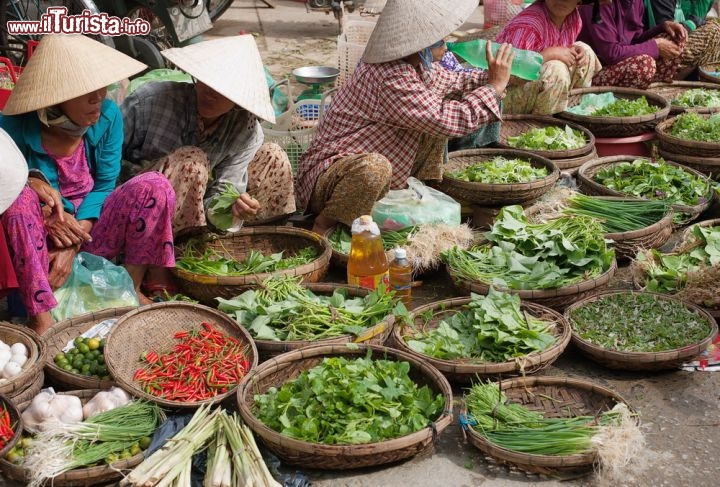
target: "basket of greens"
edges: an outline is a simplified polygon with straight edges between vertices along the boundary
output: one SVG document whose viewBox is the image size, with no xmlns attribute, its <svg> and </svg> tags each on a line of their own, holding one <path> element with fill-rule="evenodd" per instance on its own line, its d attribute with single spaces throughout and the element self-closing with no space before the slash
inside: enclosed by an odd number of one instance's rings
<svg viewBox="0 0 720 487">
<path fill-rule="evenodd" d="M 434 440 L 452 421 L 452 390 L 445 377 L 431 365 L 403 351 L 371 345 L 346 344 L 330 346 L 313 346 L 282 354 L 263 363 L 243 381 L 237 395 L 238 405 L 242 418 L 264 444 L 285 463 L 310 468 L 342 470 L 387 464 L 406 459 L 432 448 Z"/>
<path fill-rule="evenodd" d="M 172 271 L 185 294 L 206 304 L 214 306 L 216 297 L 231 298 L 256 285 L 272 275 L 292 275 L 301 276 L 305 282 L 317 282 L 323 278 L 329 267 L 332 251 L 327 239 L 307 230 L 290 227 L 250 227 L 228 236 L 212 236 L 201 240 L 191 239 L 176 247 L 176 266 Z"/>
<path fill-rule="evenodd" d="M 705 350 L 717 334 L 718 328 L 714 318 L 706 311 L 692 304 L 664 294 L 623 290 L 606 292 L 586 298 L 571 305 L 565 312 L 565 317 L 572 327 L 572 341 L 581 352 L 597 363 L 613 369 L 640 371 L 654 371 L 674 368 Z"/>
<path fill-rule="evenodd" d="M 501 463 L 508 464 L 526 472 L 553 476 L 574 475 L 591 472 L 594 468 L 615 471 L 620 470 L 643 449 L 644 441 L 636 414 L 623 398 L 613 391 L 589 381 L 570 378 L 534 376 L 504 380 L 498 383 L 477 383 L 470 388 L 464 397 L 464 413 L 460 418 L 461 426 L 474 446 Z"/>
<path fill-rule="evenodd" d="M 670 111 L 670 106 L 667 100 L 660 95 L 645 91 L 630 88 L 608 87 L 591 87 L 571 90 L 569 96 L 568 109 L 558 114 L 559 118 L 573 122 L 586 128 L 597 137 L 609 138 L 620 137 L 630 137 L 653 131 L 655 125 L 666 118 Z M 611 93 L 615 100 L 609 104 L 577 113 L 574 107 L 582 105 L 584 96 L 600 96 Z"/>
<path fill-rule="evenodd" d="M 332 249 L 332 263 L 337 266 L 342 267 L 346 267 L 350 252 L 352 237 L 350 230 L 347 226 L 339 224 L 329 230 L 325 235 L 329 242 Z M 412 226 L 396 231 L 387 231 L 381 232 L 381 237 L 388 261 L 391 261 L 393 257 L 392 249 L 406 246 L 408 236 L 418 229 Z"/>
<path fill-rule="evenodd" d="M 467 293 L 488 294 L 491 287 L 518 294 L 522 298 L 560 311 L 570 304 L 609 282 L 616 269 L 614 254 L 605 241 L 603 228 L 596 219 L 585 216 L 562 216 L 543 223 L 530 223 L 520 206 L 506 206 L 501 210 L 490 231 L 485 234 L 489 242 L 466 250 L 452 249 L 443 254 L 447 269 L 456 286 Z"/>
<path fill-rule="evenodd" d="M 395 347 L 414 355 L 436 367 L 452 382 L 467 383 L 479 376 L 490 377 L 534 373 L 552 364 L 561 354 L 570 341 L 570 328 L 559 313 L 543 306 L 528 302 L 522 303 L 518 295 L 496 291 L 491 288 L 487 296 L 473 294 L 469 297 L 455 298 L 438 301 L 413 309 L 407 320 L 396 326 L 393 332 Z"/>
<path fill-rule="evenodd" d="M 449 161 L 445 166 L 442 182 L 439 183 L 439 188 L 448 195 L 467 202 L 484 206 L 499 206 L 507 204 L 522 204 L 536 199 L 552 188 L 559 177 L 559 169 L 550 159 L 529 152 L 505 149 L 471 149 L 449 153 Z"/>
<path fill-rule="evenodd" d="M 238 296 L 228 300 L 220 298 L 218 308 L 229 315 L 248 330 L 255 342 L 261 361 L 305 346 L 342 344 L 354 341 L 382 345 L 392 331 L 395 319 L 396 304 L 392 293 L 387 293 L 382 289 L 372 291 L 362 288 L 325 283 L 313 283 L 302 285 L 299 278 L 292 276 L 277 276 L 265 279 L 257 289 L 249 290 Z"/>
<path fill-rule="evenodd" d="M 569 122 L 561 121 L 554 117 L 529 115 L 505 115 L 501 123 L 499 146 L 511 149 L 526 150 L 555 161 L 575 158 L 586 155 L 593 150 L 595 138 L 590 131 L 579 125 Z"/>
<path fill-rule="evenodd" d="M 702 81 L 716 84 L 720 84 L 720 63 L 713 63 L 700 66 L 698 70 L 698 78 Z"/>
<path fill-rule="evenodd" d="M 720 174 L 720 157 L 713 158 L 711 157 L 698 157 L 686 154 L 679 154 L 666 151 L 662 149 L 658 149 L 658 155 L 665 160 L 679 163 L 686 167 L 693 169 L 711 179 L 717 179 Z"/>
<path fill-rule="evenodd" d="M 695 157 L 720 158 L 720 114 L 701 114 L 691 112 L 678 115 L 659 124 L 656 129 L 660 149 L 672 154 L 689 155 Z"/>
<path fill-rule="evenodd" d="M 673 162 L 661 160 L 654 161 L 633 156 L 611 156 L 597 159 L 584 164 L 578 171 L 577 179 L 582 192 L 589 195 L 622 196 L 661 200 L 671 205 L 676 214 L 674 224 L 684 224 L 695 219 L 710 206 L 714 198 L 714 191 L 707 177 L 697 171 Z"/>
<path fill-rule="evenodd" d="M 671 83 L 653 83 L 648 87 L 648 91 L 658 94 L 666 99 L 670 104 L 670 114 L 673 115 L 688 111 L 692 111 L 698 113 L 712 113 L 720 111 L 720 86 L 715 84 L 690 81 L 674 81 Z"/>
</svg>

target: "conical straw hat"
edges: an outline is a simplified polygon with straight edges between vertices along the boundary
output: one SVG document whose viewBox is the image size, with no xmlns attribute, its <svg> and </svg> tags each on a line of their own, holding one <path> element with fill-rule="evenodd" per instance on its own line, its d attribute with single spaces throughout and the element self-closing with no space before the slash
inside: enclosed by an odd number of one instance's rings
<svg viewBox="0 0 720 487">
<path fill-rule="evenodd" d="M 63 102 L 92 92 L 135 74 L 145 69 L 145 65 L 106 45 L 82 35 L 58 35 L 44 35 L 23 71 L 9 97 L 3 113 L 7 115 L 21 114 L 56 105 Z"/>
<path fill-rule="evenodd" d="M 28 169 L 25 158 L 18 148 L 13 140 L 4 130 L 0 129 L 0 174 L 2 174 L 2 189 L 0 192 L 0 213 L 1 215 L 12 203 L 16 199 L 26 182 L 28 177 Z"/>
<path fill-rule="evenodd" d="M 242 35 L 210 40 L 178 48 L 173 48 L 162 51 L 161 54 L 178 67 L 243 108 L 264 120 L 275 123 L 275 114 L 271 102 L 262 61 L 253 35 Z"/>
<path fill-rule="evenodd" d="M 388 0 L 367 43 L 362 60 L 368 63 L 381 63 L 396 60 L 420 51 L 441 40 L 463 24 L 478 6 L 477 0 Z"/>
</svg>

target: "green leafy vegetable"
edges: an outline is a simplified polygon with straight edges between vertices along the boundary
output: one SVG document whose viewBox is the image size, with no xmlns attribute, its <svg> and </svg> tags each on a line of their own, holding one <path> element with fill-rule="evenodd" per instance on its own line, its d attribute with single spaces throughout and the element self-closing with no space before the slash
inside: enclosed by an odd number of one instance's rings
<svg viewBox="0 0 720 487">
<path fill-rule="evenodd" d="M 657 111 L 659 107 L 649 105 L 645 96 L 642 96 L 633 100 L 619 98 L 606 106 L 599 108 L 590 114 L 592 116 L 601 116 L 620 117 L 639 116 L 653 113 Z"/>
<path fill-rule="evenodd" d="M 565 150 L 576 149 L 584 146 L 587 142 L 582 132 L 573 129 L 566 125 L 564 129 L 557 126 L 538 127 L 516 136 L 507 137 L 507 142 L 510 146 L 522 149 L 535 150 Z"/>
<path fill-rule="evenodd" d="M 720 107 L 720 90 L 710 90 L 702 88 L 696 88 L 687 90 L 672 100 L 671 104 L 677 106 L 688 108 L 703 107 L 711 108 L 716 107 Z"/>
<path fill-rule="evenodd" d="M 234 220 L 232 212 L 232 207 L 240 196 L 239 190 L 232 184 L 226 183 L 221 192 L 211 202 L 208 209 L 208 218 L 213 225 L 220 230 L 228 230 L 234 226 Z"/>
<path fill-rule="evenodd" d="M 381 237 L 385 251 L 391 250 L 397 247 L 401 247 L 405 246 L 410 235 L 417 231 L 418 226 L 411 226 L 395 231 L 382 231 Z M 342 254 L 349 255 L 350 251 L 352 236 L 349 229 L 343 225 L 337 225 L 328 238 L 333 249 Z"/>
<path fill-rule="evenodd" d="M 491 184 L 522 183 L 529 182 L 546 177 L 548 174 L 546 167 L 535 167 L 528 161 L 517 159 L 509 159 L 499 156 L 492 159 L 468 166 L 462 170 L 448 173 L 449 176 L 465 181 Z"/>
<path fill-rule="evenodd" d="M 720 142 L 720 115 L 716 115 L 706 118 L 694 112 L 682 113 L 677 117 L 670 128 L 669 133 L 681 139 L 718 143 Z"/>
</svg>

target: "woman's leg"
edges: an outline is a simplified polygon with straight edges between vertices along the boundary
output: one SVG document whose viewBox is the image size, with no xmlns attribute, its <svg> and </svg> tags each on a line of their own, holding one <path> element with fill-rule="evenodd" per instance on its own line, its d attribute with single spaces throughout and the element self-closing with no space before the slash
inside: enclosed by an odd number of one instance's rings
<svg viewBox="0 0 720 487">
<path fill-rule="evenodd" d="M 593 86 L 614 86 L 644 89 L 648 87 L 655 78 L 657 69 L 656 63 L 655 59 L 648 55 L 641 55 L 628 58 L 614 65 L 607 66 L 594 76 L 592 83 Z"/>
<path fill-rule="evenodd" d="M 689 34 L 688 40 L 681 58 L 680 69 L 681 71 L 707 64 L 720 62 L 720 19 L 709 19 L 706 23 L 694 31 Z"/>
<path fill-rule="evenodd" d="M 266 143 L 260 147 L 248 166 L 248 175 L 247 192 L 260 203 L 260 208 L 254 217 L 246 221 L 251 224 L 253 220 L 264 220 L 271 217 L 287 215 L 296 211 L 292 168 L 287 155 L 280 146 L 274 143 Z"/>
</svg>

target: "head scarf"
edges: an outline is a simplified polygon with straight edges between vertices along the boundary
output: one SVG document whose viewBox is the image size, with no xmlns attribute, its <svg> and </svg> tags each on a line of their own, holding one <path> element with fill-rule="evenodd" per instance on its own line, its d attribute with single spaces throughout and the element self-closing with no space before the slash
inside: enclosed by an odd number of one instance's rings
<svg viewBox="0 0 720 487">
<path fill-rule="evenodd" d="M 90 127 L 81 127 L 70 120 L 62 111 L 58 105 L 50 107 L 42 108 L 36 111 L 41 122 L 46 126 L 53 126 L 57 127 L 70 136 L 75 137 L 82 137 Z"/>
<path fill-rule="evenodd" d="M 441 40 L 425 48 L 421 51 L 419 53 L 420 60 L 425 69 L 429 71 L 432 70 L 432 66 L 433 58 L 432 50 L 440 47 L 445 44 L 445 40 Z"/>
</svg>

